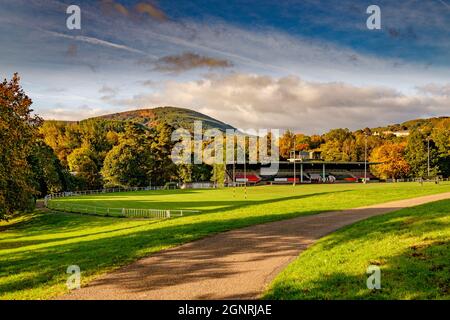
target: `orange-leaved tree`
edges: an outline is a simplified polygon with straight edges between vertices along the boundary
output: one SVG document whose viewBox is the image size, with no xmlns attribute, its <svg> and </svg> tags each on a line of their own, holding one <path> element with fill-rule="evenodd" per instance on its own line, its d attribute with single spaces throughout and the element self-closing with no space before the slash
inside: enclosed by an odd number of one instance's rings
<svg viewBox="0 0 450 320">
<path fill-rule="evenodd" d="M 19 77 L 16 73 L 10 81 L 5 80 L 0 83 L 0 219 L 7 219 L 14 211 L 28 209 L 34 205 L 34 197 L 37 192 L 33 187 L 33 183 L 31 167 L 27 160 L 31 154 L 37 138 L 37 128 L 42 121 L 39 117 L 32 115 L 32 109 L 30 109 L 32 102 L 19 85 Z"/>
<path fill-rule="evenodd" d="M 408 163 L 405 159 L 405 153 L 406 143 L 388 143 L 375 148 L 372 152 L 370 158 L 370 162 L 380 162 L 376 165 L 373 165 L 371 169 L 374 174 L 380 178 L 385 179 L 389 178 L 396 179 L 406 177 L 410 171 L 410 167 Z"/>
</svg>

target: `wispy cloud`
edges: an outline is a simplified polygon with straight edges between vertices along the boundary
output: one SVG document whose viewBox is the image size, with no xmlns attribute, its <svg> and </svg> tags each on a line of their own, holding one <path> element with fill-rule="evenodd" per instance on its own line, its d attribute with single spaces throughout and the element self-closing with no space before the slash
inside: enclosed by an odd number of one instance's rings
<svg viewBox="0 0 450 320">
<path fill-rule="evenodd" d="M 449 9 L 450 9 L 450 5 L 443 0 L 436 0 L 438 1 L 448 8 Z"/>
<path fill-rule="evenodd" d="M 51 31 L 46 30 L 45 32 L 56 37 L 74 40 L 83 42 L 88 43 L 93 45 L 97 45 L 110 48 L 122 50 L 127 51 L 133 53 L 144 55 L 150 55 L 145 52 L 141 50 L 129 47 L 129 46 L 119 44 L 108 41 L 103 40 L 93 37 L 78 35 L 75 36 L 57 32 Z"/>
</svg>

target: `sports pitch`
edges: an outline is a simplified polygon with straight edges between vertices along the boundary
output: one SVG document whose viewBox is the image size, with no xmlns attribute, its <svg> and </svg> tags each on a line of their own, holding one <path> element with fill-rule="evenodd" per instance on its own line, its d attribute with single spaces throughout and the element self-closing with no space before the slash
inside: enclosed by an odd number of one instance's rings
<svg viewBox="0 0 450 320">
<path fill-rule="evenodd" d="M 3 231 L 0 235 L 0 299 L 11 299 L 50 298 L 66 292 L 65 282 L 67 277 L 66 270 L 67 266 L 75 264 L 82 268 L 82 283 L 86 284 L 95 277 L 136 260 L 149 254 L 212 234 L 246 226 L 327 211 L 338 210 L 450 191 L 450 183 L 431 184 L 405 183 L 395 184 L 352 184 L 330 185 L 270 186 L 247 188 L 247 200 L 244 196 L 244 188 L 231 188 L 208 190 L 176 190 L 118 193 L 64 198 L 56 201 L 68 201 L 97 206 L 139 208 L 197 210 L 201 212 L 178 218 L 156 221 L 57 213 L 35 213 L 0 224 Z"/>
</svg>

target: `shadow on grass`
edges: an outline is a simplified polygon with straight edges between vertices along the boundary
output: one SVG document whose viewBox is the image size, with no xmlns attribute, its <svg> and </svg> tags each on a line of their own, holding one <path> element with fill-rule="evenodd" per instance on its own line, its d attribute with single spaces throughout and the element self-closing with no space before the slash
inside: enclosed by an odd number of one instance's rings
<svg viewBox="0 0 450 320">
<path fill-rule="evenodd" d="M 351 275 L 341 272 L 320 275 L 320 280 L 314 280 L 302 282 L 300 278 L 292 278 L 288 280 L 278 282 L 263 299 L 278 300 L 344 299 L 359 300 L 359 299 L 392 300 L 415 299 L 450 299 L 450 241 L 437 241 L 419 249 L 408 248 L 399 254 L 388 258 L 380 265 L 381 275 L 381 290 L 369 290 L 366 283 L 369 276 L 363 269 L 359 275 Z"/>
<path fill-rule="evenodd" d="M 159 222 L 154 228 L 143 231 L 137 231 L 127 234 L 116 234 L 110 232 L 107 237 L 93 240 L 83 240 L 81 236 L 76 243 L 63 244 L 26 252 L 2 254 L 0 262 L 0 277 L 21 273 L 35 273 L 35 281 L 23 280 L 13 280 L 0 284 L 0 292 L 8 292 L 12 293 L 42 285 L 64 284 L 67 276 L 65 272 L 68 265 L 80 265 L 84 277 L 112 268 L 125 265 L 137 259 L 166 248 L 224 231 L 262 223 L 292 218 L 301 215 L 311 215 L 319 213 L 318 211 L 308 211 L 300 212 L 292 211 L 284 214 L 269 214 L 257 216 L 235 217 L 227 219 L 206 221 L 184 221 L 180 219 Z M 233 254 L 245 254 L 257 261 L 272 257 L 289 255 L 294 256 L 311 244 L 313 240 L 338 228 L 331 220 L 309 216 L 295 224 L 290 221 L 285 224 L 283 229 L 273 231 L 262 226 L 229 234 L 221 235 L 231 237 L 227 239 L 233 242 L 223 241 L 224 245 L 218 248 L 217 244 L 197 250 L 177 250 L 173 255 L 155 255 L 151 265 L 142 265 L 138 263 L 115 280 L 117 285 L 137 293 L 147 291 L 150 287 L 143 285 L 145 278 L 149 279 L 152 290 L 169 286 L 207 279 L 218 279 L 236 274 L 230 263 L 220 258 Z M 357 220 L 360 210 L 349 210 L 341 219 L 350 223 Z M 304 195 L 282 198 L 287 199 L 307 198 L 313 195 Z M 41 222 L 46 230 L 48 222 L 44 218 Z M 95 224 L 98 219 L 106 220 L 110 218 L 90 218 Z M 352 241 L 352 237 L 343 238 L 338 241 Z M 188 265 L 178 264 L 177 261 L 189 261 Z M 52 219 L 62 215 L 44 215 Z M 323 288 L 329 286 L 329 282 L 324 279 Z M 257 201 L 262 204 L 272 201 Z M 302 225 L 307 230 L 299 230 Z M 338 218 L 339 213 L 333 215 Z M 102 285 L 101 279 L 98 284 Z"/>
<path fill-rule="evenodd" d="M 290 196 L 263 200 L 247 200 L 213 201 L 178 201 L 169 203 L 162 201 L 157 201 L 133 200 L 129 201 L 130 205 L 123 204 L 124 200 L 112 200 L 108 198 L 108 203 L 110 207 L 118 207 L 149 208 L 156 209 L 160 208 L 165 209 L 192 210 L 201 210 L 199 214 L 223 212 L 223 210 L 231 210 L 242 209 L 248 207 L 281 202 L 285 201 L 306 199 L 307 198 L 332 194 L 340 194 L 352 191 L 350 190 L 341 190 L 339 191 L 321 192 Z M 216 207 L 212 209 L 201 209 L 205 207 Z M 114 204 L 115 202 L 122 203 L 122 205 Z M 196 214 L 189 214 L 190 216 Z"/>
<path fill-rule="evenodd" d="M 180 225 L 170 225 L 170 221 L 160 222 L 160 227 L 147 230 L 118 235 L 111 232 L 109 236 L 100 239 L 83 241 L 82 237 L 75 243 L 56 245 L 18 253 L 5 253 L 1 255 L 0 266 L 0 276 L 2 277 L 22 272 L 35 274 L 34 281 L 26 279 L 22 282 L 16 279 L 13 283 L 0 284 L 0 292 L 13 292 L 31 288 L 41 283 L 56 284 L 56 282 L 65 283 L 66 276 L 65 272 L 68 265 L 79 265 L 84 275 L 89 275 L 108 268 L 125 265 L 139 258 L 168 247 L 174 246 L 220 232 L 256 224 L 296 217 L 298 213 L 293 212 L 282 215 L 269 215 L 249 217 L 240 217 L 218 221 L 193 222 Z M 224 274 L 225 265 L 219 265 L 214 267 L 218 272 L 210 271 L 207 261 L 217 254 L 213 247 L 210 251 L 198 252 L 189 257 L 199 261 L 194 264 L 196 269 L 208 268 L 201 276 L 194 272 L 191 279 L 201 277 L 214 278 Z M 268 249 L 264 244 L 263 239 L 268 239 L 266 234 L 247 236 L 255 238 L 254 246 L 246 248 L 242 247 L 238 250 L 252 252 L 263 252 Z M 189 281 L 190 277 L 184 267 L 180 269 L 174 269 L 170 272 L 180 280 L 179 274 L 183 271 L 184 277 L 182 281 Z M 156 266 L 157 272 L 168 272 L 161 260 L 162 265 Z M 319 212 L 310 211 L 301 214 L 314 214 Z M 230 252 L 237 249 L 234 247 L 229 247 Z M 85 237 L 91 235 L 86 233 Z"/>
<path fill-rule="evenodd" d="M 444 220 L 450 212 L 450 199 L 435 202 L 397 211 L 358 222 L 344 228 L 324 239 L 316 247 L 312 248 L 305 264 L 301 264 L 302 256 L 296 261 L 300 265 L 294 266 L 285 274 L 281 276 L 266 295 L 265 299 L 450 299 L 450 254 L 449 223 Z M 351 275 L 341 272 L 333 272 L 332 264 L 341 261 L 353 261 L 351 255 L 358 255 L 361 249 L 371 246 L 377 246 L 378 241 L 389 236 L 400 243 L 411 237 L 415 239 L 400 253 L 392 256 L 374 251 L 374 259 L 367 261 L 367 265 L 374 264 L 381 267 L 381 290 L 370 290 L 366 288 L 367 275 L 363 269 L 359 275 Z M 310 267 L 312 257 L 316 257 L 327 251 L 332 257 L 334 252 L 348 252 L 342 248 L 350 248 L 355 241 L 359 242 L 348 256 L 342 256 L 338 259 L 329 261 L 330 267 L 326 267 L 326 273 L 316 273 Z M 315 277 L 311 280 L 310 276 L 311 272 Z M 342 270 L 337 264 L 335 269 Z"/>
<path fill-rule="evenodd" d="M 435 229 L 443 229 L 450 226 L 449 222 L 439 221 L 438 219 L 448 216 L 450 209 L 450 200 L 443 200 L 404 209 L 397 210 L 397 211 L 369 219 L 361 221 L 356 224 L 342 228 L 339 232 L 334 234 L 333 237 L 321 244 L 325 250 L 330 250 L 337 246 L 347 243 L 349 241 L 372 239 L 375 243 L 378 238 L 382 237 L 390 232 L 403 233 L 410 233 L 412 229 L 417 234 L 421 234 L 427 231 Z M 350 227 L 353 232 L 346 232 Z M 443 205 L 449 209 L 442 210 Z M 375 228 L 375 224 L 380 226 Z"/>
<path fill-rule="evenodd" d="M 93 232 L 84 234 L 65 237 L 59 237 L 50 239 L 36 240 L 29 240 L 11 241 L 10 242 L 11 238 L 5 240 L 0 241 L 0 255 L 2 250 L 12 249 L 42 244 L 48 243 L 51 247 L 51 243 L 56 242 L 62 242 L 68 240 L 80 239 L 84 238 L 88 236 L 90 237 L 94 236 L 105 235 L 112 233 L 119 232 L 127 230 L 128 231 L 132 229 L 142 228 L 142 225 L 133 226 L 116 228 L 111 229 L 111 228 L 106 231 Z M 20 237 L 24 238 L 23 236 Z"/>
</svg>

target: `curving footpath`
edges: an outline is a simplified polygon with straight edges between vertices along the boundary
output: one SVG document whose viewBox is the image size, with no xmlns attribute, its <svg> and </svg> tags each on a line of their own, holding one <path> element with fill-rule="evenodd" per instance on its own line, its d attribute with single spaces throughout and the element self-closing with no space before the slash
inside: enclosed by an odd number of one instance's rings
<svg viewBox="0 0 450 320">
<path fill-rule="evenodd" d="M 57 299 L 213 299 L 254 299 L 259 297 L 277 274 L 292 261 L 304 250 L 320 238 L 342 227 L 370 217 L 387 213 L 401 209 L 450 198 L 450 192 L 411 199 L 396 201 L 364 207 L 340 211 L 329 212 L 252 226 L 211 236 L 154 254 L 99 278 L 85 287 Z"/>
</svg>

